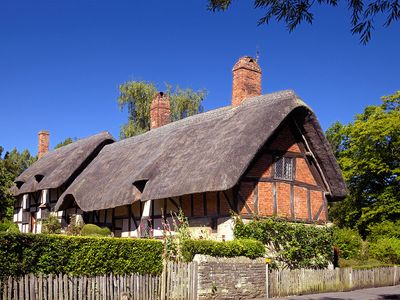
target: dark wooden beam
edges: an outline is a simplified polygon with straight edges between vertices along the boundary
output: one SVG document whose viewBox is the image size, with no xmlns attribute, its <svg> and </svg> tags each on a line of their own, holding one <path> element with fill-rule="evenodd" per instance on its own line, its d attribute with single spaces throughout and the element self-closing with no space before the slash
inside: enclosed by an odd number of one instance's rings
<svg viewBox="0 0 400 300">
<path fill-rule="evenodd" d="M 246 201 L 243 197 L 240 191 L 238 191 L 238 198 L 240 201 L 244 206 L 249 214 L 252 214 L 252 211 L 246 202 Z"/>
</svg>

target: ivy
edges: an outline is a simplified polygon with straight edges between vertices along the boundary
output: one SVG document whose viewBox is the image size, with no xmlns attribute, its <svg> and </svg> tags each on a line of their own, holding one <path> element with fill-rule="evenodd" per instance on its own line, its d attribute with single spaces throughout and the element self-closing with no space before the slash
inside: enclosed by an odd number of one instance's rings
<svg viewBox="0 0 400 300">
<path fill-rule="evenodd" d="M 245 224 L 240 218 L 236 218 L 234 233 L 236 238 L 256 239 L 266 245 L 268 250 L 268 255 L 273 256 L 273 267 L 287 267 L 291 269 L 302 268 L 325 268 L 332 260 L 332 253 L 333 241 L 331 228 L 313 225 L 302 224 L 298 223 L 296 224 L 278 220 L 272 219 L 253 220 Z"/>
</svg>

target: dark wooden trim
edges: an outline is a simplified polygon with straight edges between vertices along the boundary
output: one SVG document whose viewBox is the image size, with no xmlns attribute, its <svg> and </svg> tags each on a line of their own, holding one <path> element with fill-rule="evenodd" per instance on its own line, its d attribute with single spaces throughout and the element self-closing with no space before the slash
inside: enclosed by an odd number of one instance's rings
<svg viewBox="0 0 400 300">
<path fill-rule="evenodd" d="M 307 189 L 307 204 L 308 220 L 311 221 L 312 221 L 312 216 L 311 199 L 311 194 L 310 189 Z"/>
<path fill-rule="evenodd" d="M 223 191 L 223 194 L 225 198 L 228 203 L 228 204 L 230 207 L 232 211 L 236 212 L 236 210 L 235 210 L 233 205 L 230 200 L 226 193 L 226 191 Z"/>
<path fill-rule="evenodd" d="M 273 156 L 282 157 L 282 156 L 292 158 L 304 158 L 306 157 L 305 153 L 300 152 L 296 152 L 279 150 L 268 149 L 263 153 L 269 154 Z"/>
<path fill-rule="evenodd" d="M 253 191 L 253 197 L 254 207 L 254 211 L 257 215 L 259 213 L 259 209 L 258 196 L 258 183 L 255 183 Z"/>
<path fill-rule="evenodd" d="M 217 194 L 217 214 L 219 217 L 220 213 L 220 191 L 219 191 L 215 194 Z"/>
<path fill-rule="evenodd" d="M 190 194 L 191 211 L 191 217 L 195 216 L 194 215 L 194 195 L 192 194 Z"/>
<path fill-rule="evenodd" d="M 246 209 L 249 214 L 252 214 L 252 211 L 246 202 L 246 201 L 243 197 L 240 191 L 240 189 L 237 194 L 238 198 L 238 200 L 240 200 Z M 239 213 L 239 210 L 238 211 Z"/>
<path fill-rule="evenodd" d="M 131 209 L 131 205 L 127 205 L 128 211 L 128 237 L 132 236 L 131 235 L 131 216 L 132 214 Z"/>
<path fill-rule="evenodd" d="M 180 207 L 179 206 L 173 198 L 168 198 L 173 204 L 177 209 L 179 212 Z"/>
<path fill-rule="evenodd" d="M 179 205 L 180 208 L 183 212 L 182 206 L 183 208 L 182 201 L 183 201 L 182 196 L 180 196 L 178 197 Z"/>
<path fill-rule="evenodd" d="M 136 228 L 137 229 L 138 229 L 138 225 L 136 219 L 136 215 L 135 217 L 134 213 L 132 209 L 132 205 L 130 205 L 130 209 L 132 218 L 134 222 L 134 224 Z"/>
<path fill-rule="evenodd" d="M 322 203 L 319 209 L 314 217 L 314 220 L 318 220 L 319 217 L 321 213 L 324 208 L 324 203 Z"/>
<path fill-rule="evenodd" d="M 246 177 L 241 180 L 244 182 L 278 182 L 290 184 L 294 184 L 296 186 L 302 187 L 318 191 L 325 191 L 319 186 L 311 185 L 304 182 L 295 180 L 296 181 L 289 181 L 281 179 L 267 178 L 266 178 Z"/>
<path fill-rule="evenodd" d="M 166 217 L 168 213 L 167 210 L 168 208 L 167 203 L 167 199 L 162 200 L 164 201 L 163 204 L 163 213 L 165 217 L 165 221 L 166 219 Z"/>
<path fill-rule="evenodd" d="M 203 198 L 202 196 L 203 202 L 203 215 L 206 216 L 207 216 L 207 193 L 203 193 Z"/>
<path fill-rule="evenodd" d="M 278 206 L 277 199 L 277 194 L 276 183 L 274 180 L 272 184 L 273 201 L 273 215 L 277 215 L 277 204 Z"/>
<path fill-rule="evenodd" d="M 115 208 L 112 208 L 112 229 L 115 230 Z M 109 214 L 106 214 L 105 218 L 106 217 L 105 221 L 107 221 L 107 215 Z"/>
<path fill-rule="evenodd" d="M 295 217 L 295 211 L 294 194 L 294 185 L 292 184 L 290 184 L 290 204 L 291 216 L 293 220 Z"/>
</svg>

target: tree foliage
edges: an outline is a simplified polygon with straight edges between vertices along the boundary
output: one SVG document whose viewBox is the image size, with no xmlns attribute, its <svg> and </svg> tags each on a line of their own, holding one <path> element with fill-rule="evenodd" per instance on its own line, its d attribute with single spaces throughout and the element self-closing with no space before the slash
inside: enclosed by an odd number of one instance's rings
<svg viewBox="0 0 400 300">
<path fill-rule="evenodd" d="M 314 17 L 313 9 L 317 6 L 325 5 L 335 7 L 339 4 L 339 0 L 284 0 L 280 1 L 272 0 L 254 0 L 254 7 L 264 10 L 266 14 L 258 21 L 258 25 L 267 24 L 273 19 L 279 21 L 283 21 L 286 25 L 289 32 L 293 31 L 297 26 L 304 22 L 312 24 Z M 351 33 L 360 35 L 360 41 L 365 45 L 371 38 L 371 33 L 374 28 L 374 22 L 377 16 L 381 14 L 385 16 L 385 21 L 383 25 L 387 27 L 400 18 L 400 5 L 399 0 L 375 0 L 367 2 L 360 0 L 347 0 L 347 6 L 351 13 Z M 230 6 L 233 0 L 209 0 L 209 9 L 213 11 L 222 10 L 227 10 Z"/>
<path fill-rule="evenodd" d="M 74 142 L 78 140 L 77 138 L 73 138 L 69 137 L 67 138 L 63 141 L 57 144 L 54 148 L 55 149 L 57 149 L 61 147 L 65 146 Z"/>
<path fill-rule="evenodd" d="M 144 133 L 150 129 L 150 106 L 153 98 L 159 89 L 151 82 L 139 81 L 129 81 L 119 86 L 120 93 L 118 99 L 118 103 L 121 110 L 127 107 L 128 113 L 128 122 L 121 127 L 120 135 L 121 139 Z M 170 85 L 166 84 L 167 93 L 170 97 L 171 109 L 171 119 L 174 121 L 199 113 L 203 111 L 202 102 L 206 95 L 206 90 L 193 91 L 192 89 L 183 89 L 178 86 L 174 88 Z"/>
<path fill-rule="evenodd" d="M 333 205 L 330 211 L 331 216 L 341 227 L 357 228 L 364 237 L 368 234 L 368 227 L 386 221 L 397 221 L 400 217 L 400 105 L 400 90 L 393 95 L 382 97 L 383 104 L 367 106 L 363 113 L 356 115 L 354 122 L 345 125 L 337 123 L 327 130 L 327 137 L 337 158 L 350 192 L 346 199 Z"/>
<path fill-rule="evenodd" d="M 13 213 L 13 209 L 14 199 L 10 190 L 13 185 L 14 179 L 19 175 L 29 166 L 35 161 L 36 161 L 36 157 L 32 157 L 28 150 L 25 150 L 20 153 L 14 148 L 11 152 L 7 152 L 2 156 L 4 150 L 0 145 L 0 221 L 4 219 L 10 219 Z"/>
</svg>

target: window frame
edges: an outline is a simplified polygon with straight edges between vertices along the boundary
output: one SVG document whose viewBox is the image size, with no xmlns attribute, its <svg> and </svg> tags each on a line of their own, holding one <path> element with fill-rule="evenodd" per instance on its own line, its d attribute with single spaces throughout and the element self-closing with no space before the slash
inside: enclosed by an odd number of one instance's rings
<svg viewBox="0 0 400 300">
<path fill-rule="evenodd" d="M 294 182 L 295 180 L 295 161 L 296 163 L 295 157 L 293 157 L 282 155 L 278 155 L 280 156 L 274 156 L 274 159 L 273 178 L 277 180 L 281 180 L 285 181 Z M 285 174 L 284 169 L 287 162 L 288 161 L 292 162 L 291 163 L 291 169 L 290 180 L 289 178 L 284 176 Z M 280 177 L 277 173 L 277 164 L 281 159 L 282 161 L 282 174 L 284 174 Z"/>
</svg>

